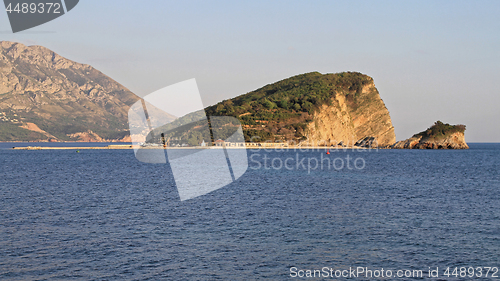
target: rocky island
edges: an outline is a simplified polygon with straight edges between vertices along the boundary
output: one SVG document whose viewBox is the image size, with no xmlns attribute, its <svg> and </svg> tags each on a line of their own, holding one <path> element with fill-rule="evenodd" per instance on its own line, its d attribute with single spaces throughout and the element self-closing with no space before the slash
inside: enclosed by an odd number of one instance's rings
<svg viewBox="0 0 500 281">
<path fill-rule="evenodd" d="M 394 129 L 389 113 L 376 88 L 373 79 L 366 75 L 356 72 L 345 72 L 333 74 L 322 74 L 318 72 L 312 72 L 291 77 L 237 97 L 223 101 L 213 106 L 206 108 L 207 116 L 233 116 L 239 119 L 242 125 L 246 141 L 266 142 L 289 142 L 328 146 L 343 145 L 351 146 L 357 143 L 372 144 L 382 146 L 392 145 L 396 141 Z M 372 142 L 361 142 L 368 138 L 372 138 Z"/>
<path fill-rule="evenodd" d="M 464 135 L 465 125 L 454 125 L 446 124 L 438 120 L 435 124 L 426 130 L 417 134 L 406 140 L 397 142 L 389 148 L 398 149 L 468 149 L 469 147 L 465 141 Z"/>
</svg>

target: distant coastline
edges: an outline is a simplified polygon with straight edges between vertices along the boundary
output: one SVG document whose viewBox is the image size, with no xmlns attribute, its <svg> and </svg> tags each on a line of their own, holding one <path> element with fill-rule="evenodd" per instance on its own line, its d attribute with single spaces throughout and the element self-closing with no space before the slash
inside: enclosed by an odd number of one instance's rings
<svg viewBox="0 0 500 281">
<path fill-rule="evenodd" d="M 126 149 L 164 149 L 168 150 L 197 149 L 201 150 L 204 149 L 261 149 L 267 149 L 300 150 L 331 150 L 332 152 L 336 150 L 375 150 L 378 148 L 367 148 L 354 146 L 338 147 L 312 146 L 247 146 L 243 147 L 229 146 L 211 146 L 207 147 L 197 146 L 175 147 L 171 147 L 153 146 L 146 147 L 129 144 L 125 144 L 121 145 L 95 146 L 80 146 L 82 147 L 74 146 L 26 146 L 12 147 L 13 150 L 89 150 Z"/>
</svg>

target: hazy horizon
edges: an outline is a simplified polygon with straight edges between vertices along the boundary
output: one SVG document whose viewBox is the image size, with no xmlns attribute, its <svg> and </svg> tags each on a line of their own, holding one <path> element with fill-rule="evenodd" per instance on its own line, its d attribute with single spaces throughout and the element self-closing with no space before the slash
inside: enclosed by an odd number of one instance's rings
<svg viewBox="0 0 500 281">
<path fill-rule="evenodd" d="M 67 14 L 48 23 L 13 35 L 5 11 L 0 14 L 0 40 L 44 46 L 69 59 L 91 65 L 140 96 L 144 96 L 163 87 L 195 77 L 205 106 L 252 91 L 265 85 L 299 74 L 315 71 L 326 73 L 353 71 L 364 73 L 374 78 L 375 84 L 391 115 L 397 139 L 401 140 L 426 129 L 438 120 L 452 124 L 464 124 L 468 127 L 465 134 L 467 142 L 500 142 L 500 126 L 492 121 L 500 118 L 497 75 L 500 67 L 499 1 L 416 1 L 410 2 L 388 1 L 287 1 L 239 3 L 227 1 L 188 1 L 184 2 L 152 1 L 141 3 L 134 1 L 82 1 Z"/>
</svg>

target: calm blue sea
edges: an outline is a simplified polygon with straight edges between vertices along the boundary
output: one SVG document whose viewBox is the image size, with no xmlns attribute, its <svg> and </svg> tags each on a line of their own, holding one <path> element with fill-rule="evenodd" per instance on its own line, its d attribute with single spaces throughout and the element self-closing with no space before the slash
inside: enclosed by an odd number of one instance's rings
<svg viewBox="0 0 500 281">
<path fill-rule="evenodd" d="M 131 150 L 31 151 L 16 151 L 7 149 L 20 144 L 0 144 L 0 151 L 0 280 L 290 280 L 294 274 L 306 274 L 308 270 L 321 270 L 325 267 L 340 271 L 364 266 L 371 270 L 392 270 L 393 277 L 384 280 L 427 280 L 429 268 L 438 270 L 439 277 L 431 280 L 500 280 L 500 272 L 494 277 L 478 278 L 479 266 L 485 275 L 488 266 L 500 268 L 500 144 L 478 144 L 470 144 L 471 150 L 427 150 L 331 151 L 330 159 L 351 159 L 351 166 L 340 168 L 340 160 L 335 162 L 337 169 L 327 167 L 312 169 L 295 164 L 297 159 L 316 159 L 327 156 L 323 151 L 247 151 L 251 158 L 249 170 L 234 183 L 206 195 L 181 203 L 168 165 L 140 163 Z M 447 268 L 474 267 L 474 277 L 443 276 Z M 422 270 L 425 276 L 417 278 L 395 278 L 397 270 Z M 359 276 L 349 280 L 374 280 L 385 279 Z M 290 157 L 289 169 L 278 166 Z"/>
</svg>

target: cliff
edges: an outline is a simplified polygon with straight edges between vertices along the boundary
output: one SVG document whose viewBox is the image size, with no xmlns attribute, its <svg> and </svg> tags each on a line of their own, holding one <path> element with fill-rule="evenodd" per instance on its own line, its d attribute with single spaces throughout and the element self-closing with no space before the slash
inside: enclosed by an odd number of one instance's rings
<svg viewBox="0 0 500 281">
<path fill-rule="evenodd" d="M 415 135 L 408 139 L 403 141 L 399 141 L 390 147 L 394 149 L 468 149 L 469 147 L 465 141 L 464 133 L 465 129 L 465 125 L 456 125 L 454 126 L 437 121 L 436 123 L 425 131 Z"/>
<path fill-rule="evenodd" d="M 40 46 L 26 46 L 19 43 L 0 41 L 0 141 L 31 141 L 35 140 L 68 141 L 86 141 L 127 140 L 128 132 L 128 107 L 140 98 L 127 89 L 99 71 L 88 65 L 77 63 L 62 57 L 50 50 Z"/>
<path fill-rule="evenodd" d="M 342 143 L 351 145 L 356 143 L 361 144 L 363 139 L 368 138 L 372 138 L 373 144 L 383 146 L 394 143 L 395 139 L 394 128 L 389 113 L 378 92 L 371 78 L 365 77 L 370 80 L 355 96 L 351 101 L 348 100 L 351 96 L 337 93 L 332 97 L 332 105 L 322 105 L 313 115 L 312 121 L 308 125 L 306 133 L 307 140 L 315 144 L 324 140 L 331 144 L 335 144 Z"/>
<path fill-rule="evenodd" d="M 313 72 L 296 76 L 268 85 L 249 93 L 219 103 L 206 109 L 207 114 L 215 116 L 224 115 L 237 117 L 242 123 L 246 141 L 262 142 L 267 141 L 279 142 L 284 141 L 305 142 L 316 145 L 327 145 L 365 143 L 360 140 L 371 138 L 370 144 L 382 146 L 386 146 L 395 143 L 395 133 L 389 113 L 376 88 L 372 78 L 363 74 L 354 72 L 348 72 L 333 74 L 321 74 L 317 72 Z"/>
</svg>

